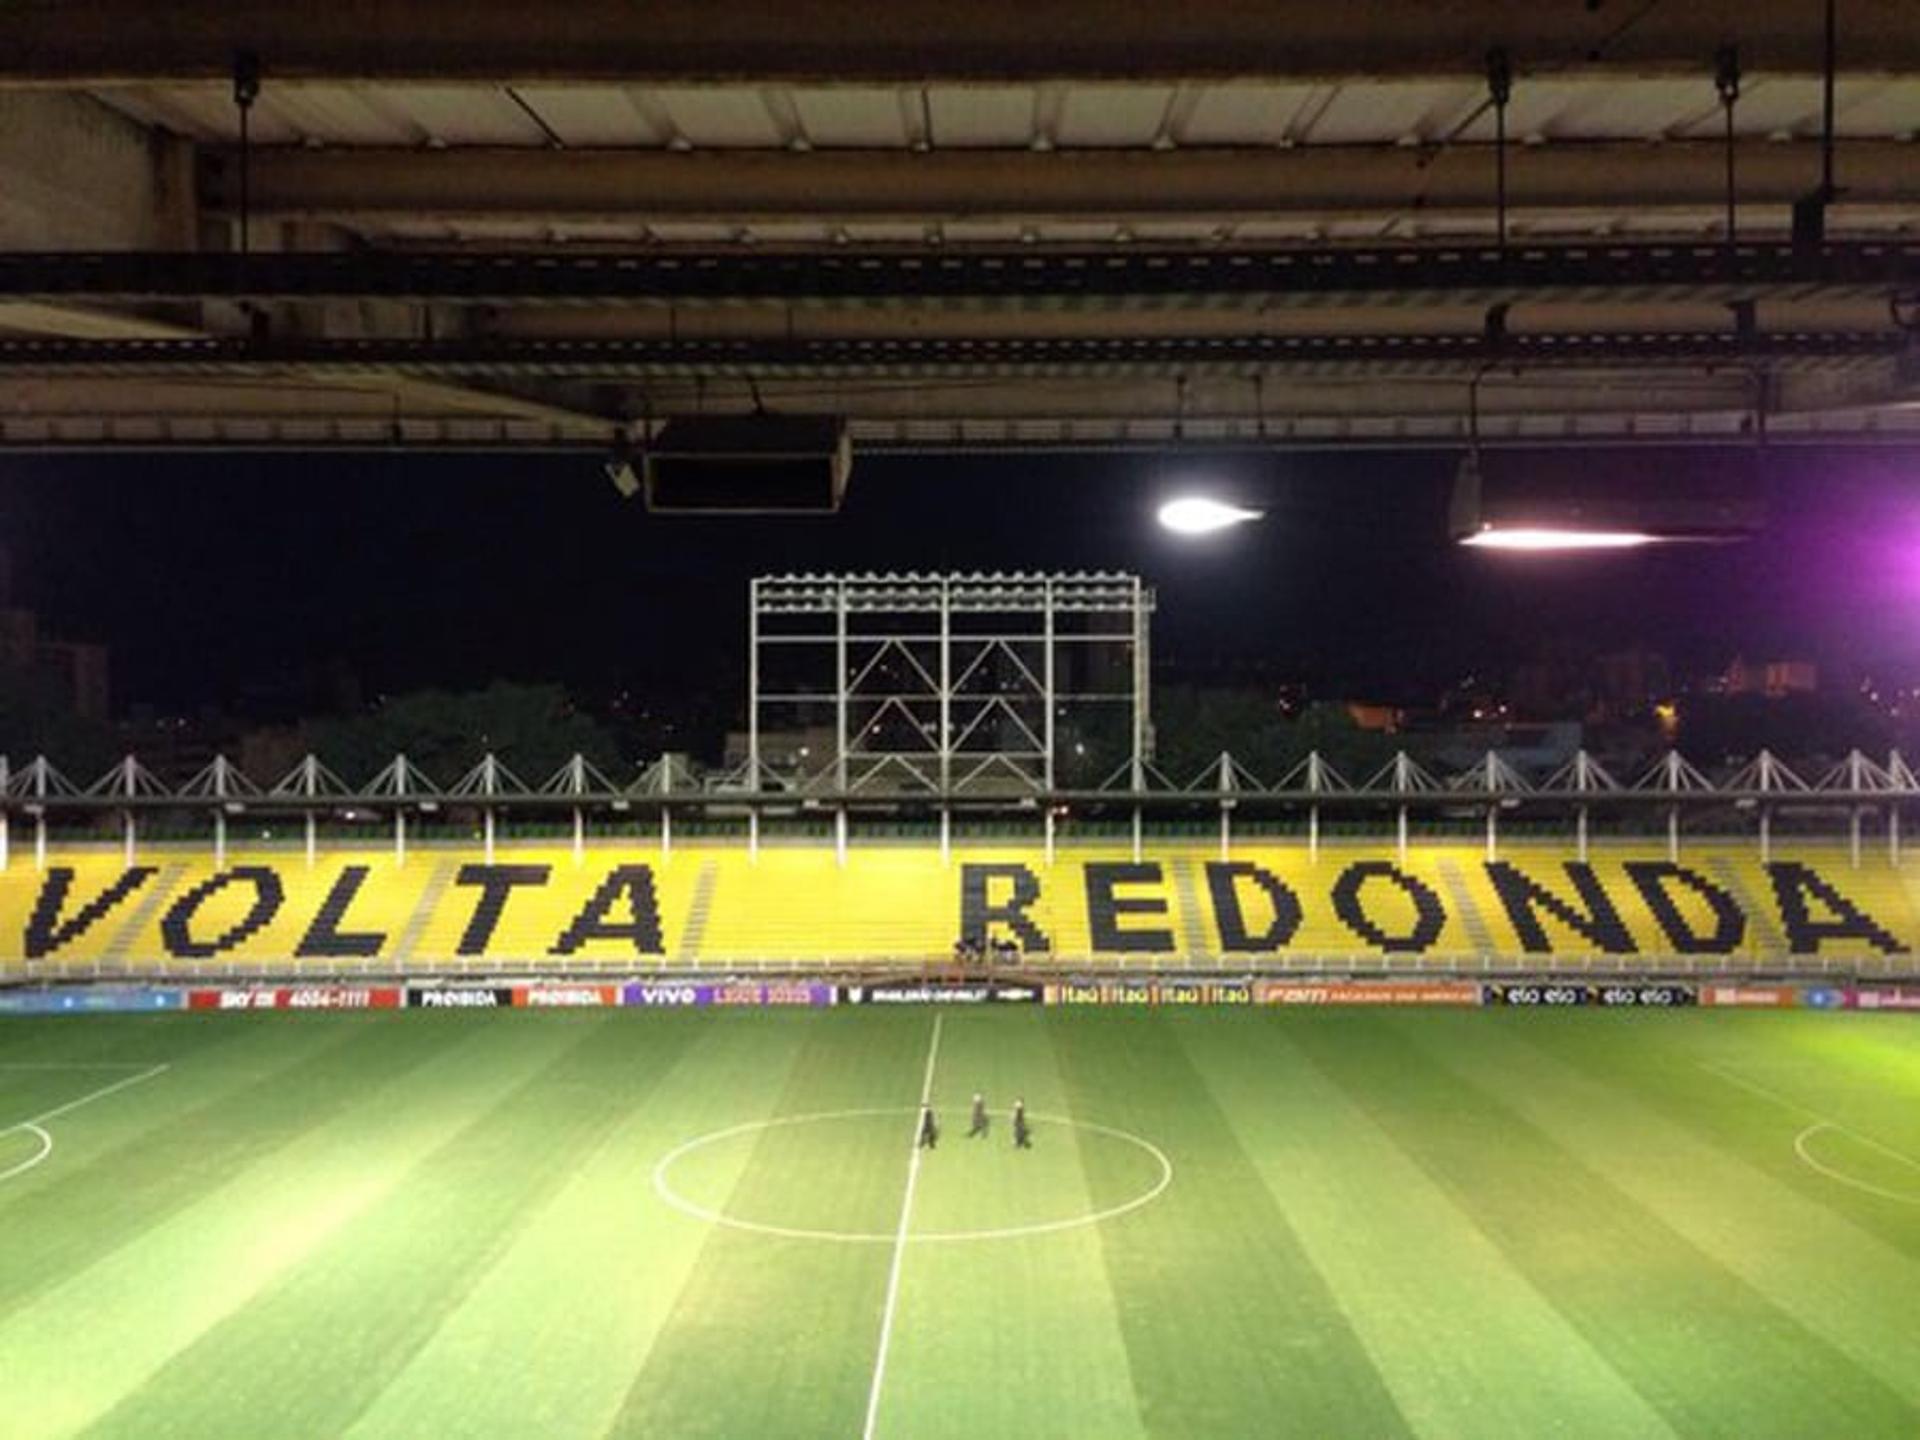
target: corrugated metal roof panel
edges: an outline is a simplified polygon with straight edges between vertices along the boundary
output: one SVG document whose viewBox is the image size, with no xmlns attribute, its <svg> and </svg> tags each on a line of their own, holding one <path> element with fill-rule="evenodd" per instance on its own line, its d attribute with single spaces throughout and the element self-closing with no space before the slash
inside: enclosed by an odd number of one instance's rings
<svg viewBox="0 0 1920 1440">
<path fill-rule="evenodd" d="M 1305 85 L 1275 85 L 1245 83 L 1202 86 L 1184 128 L 1184 143 L 1195 145 L 1273 145 L 1289 138 L 1297 120 L 1323 92 L 1321 87 Z"/>
<path fill-rule="evenodd" d="M 927 89 L 927 100 L 932 122 L 932 143 L 937 146 L 975 147 L 990 146 L 1026 146 L 1034 135 L 1035 92 L 1030 87 L 970 86 L 966 87 L 938 86 Z"/>
<path fill-rule="evenodd" d="M 759 88 L 651 87 L 644 92 L 670 116 L 676 130 L 696 147 L 732 148 L 779 147 L 787 142 Z"/>
<path fill-rule="evenodd" d="M 605 147 L 614 146 L 651 147 L 663 145 L 667 138 L 650 123 L 625 90 L 616 86 L 520 86 L 517 93 L 568 146 Z"/>
<path fill-rule="evenodd" d="M 900 148 L 910 142 L 909 113 L 917 111 L 920 103 L 917 90 L 897 90 L 873 87 L 802 87 L 788 92 L 812 144 L 822 148 L 858 147 L 875 148 Z"/>
<path fill-rule="evenodd" d="M 1148 146 L 1160 129 L 1174 95 L 1172 86 L 1108 86 L 1076 86 L 1067 88 L 1063 94 L 1056 140 L 1063 146 L 1106 147 Z"/>
<path fill-rule="evenodd" d="M 1419 81 L 1334 87 L 1329 103 L 1303 127 L 1297 138 L 1323 144 L 1392 142 L 1410 134 L 1432 140 L 1445 134 L 1480 102 L 1483 91 L 1477 86 L 1455 82 Z"/>
<path fill-rule="evenodd" d="M 537 146 L 549 143 L 540 125 L 501 89 L 471 86 L 411 85 L 379 88 L 383 99 L 389 100 L 396 111 L 417 125 L 429 138 L 450 145 L 512 145 Z"/>
</svg>

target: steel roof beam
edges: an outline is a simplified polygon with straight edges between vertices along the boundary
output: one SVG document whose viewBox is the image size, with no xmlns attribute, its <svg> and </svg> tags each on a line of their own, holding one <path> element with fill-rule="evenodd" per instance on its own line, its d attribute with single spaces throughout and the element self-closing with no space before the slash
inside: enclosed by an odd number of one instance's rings
<svg viewBox="0 0 1920 1440">
<path fill-rule="evenodd" d="M 490 148 L 419 149 L 279 147 L 252 152 L 249 203 L 255 217 L 286 216 L 365 224 L 395 221 L 662 222 L 793 223 L 1110 220 L 1117 224 L 1173 219 L 1196 225 L 1263 218 L 1454 217 L 1491 211 L 1496 165 L 1490 143 L 1446 145 L 1307 145 L 1290 148 L 1092 149 L 1040 152 L 999 149 L 760 151 Z M 1507 193 L 1510 210 L 1591 213 L 1606 219 L 1683 208 L 1717 219 L 1724 203 L 1726 153 L 1719 141 L 1673 139 L 1659 143 L 1582 141 L 1508 147 Z M 1767 219 L 1753 210 L 1777 206 L 1776 229 L 1786 229 L 1786 210 L 1820 180 L 1820 147 L 1812 142 L 1747 139 L 1735 145 L 1738 198 L 1750 225 Z M 1920 206 L 1920 157 L 1912 143 L 1848 138 L 1837 151 L 1844 206 Z M 200 204 L 230 212 L 238 207 L 238 152 L 202 150 Z"/>
<path fill-rule="evenodd" d="M 1816 74 L 1822 55 L 1820 7 L 1716 0 L 1634 7 L 1531 0 L 1342 0 L 1186 0 L 1175 6 L 1160 0 L 973 0 L 959 12 L 946 0 L 818 0 L 798 10 L 789 0 L 580 0 L 529 9 L 521 0 L 341 0 L 291 11 L 277 0 L 91 0 L 86 4 L 20 0 L 6 7 L 6 43 L 0 46 L 0 85 L 228 81 L 235 50 L 257 51 L 269 83 L 291 80 L 664 83 L 836 81 L 858 83 L 1301 79 L 1481 74 L 1488 46 L 1503 45 L 1519 70 L 1707 73 L 1717 46 L 1737 42 L 1747 73 Z M 1920 70 L 1920 35 L 1909 0 L 1848 0 L 1841 10 L 1841 52 L 1849 67 L 1894 72 Z"/>
<path fill-rule="evenodd" d="M 1330 295 L 1368 296 L 1401 306 L 1437 295 L 1470 296 L 1479 304 L 1526 298 L 1732 298 L 1782 290 L 1802 299 L 1817 294 L 1879 294 L 1920 285 L 1920 241 L 1838 241 L 1804 248 L 1787 243 L 1633 242 L 1492 245 L 1352 246 L 1251 250 L 1229 248 L 927 251 L 531 253 L 332 252 L 228 254 L 159 252 L 0 254 L 0 300 L 158 301 L 215 298 L 399 298 L 471 303 L 930 298 L 1111 300 L 1232 295 L 1319 302 Z"/>
<path fill-rule="evenodd" d="M 254 340 L 248 339 L 0 340 L 0 372 L 55 376 L 186 374 L 234 377 L 293 373 L 323 377 L 366 375 L 517 377 L 582 380 L 739 374 L 968 375 L 1112 373 L 1217 368 L 1299 368 L 1328 373 L 1359 369 L 1400 374 L 1469 370 L 1486 365 L 1607 367 L 1752 361 L 1825 363 L 1885 361 L 1898 357 L 1909 342 L 1900 332 L 1741 332 L 1727 331 L 1591 331 L 1490 336 L 1474 333 L 1212 335 L 1196 338 L 1166 336 L 657 340 Z"/>
</svg>

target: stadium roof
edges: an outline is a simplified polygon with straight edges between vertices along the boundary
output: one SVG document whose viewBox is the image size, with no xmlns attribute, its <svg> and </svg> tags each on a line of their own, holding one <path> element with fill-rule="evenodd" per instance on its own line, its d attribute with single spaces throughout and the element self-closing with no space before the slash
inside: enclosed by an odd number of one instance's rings
<svg viewBox="0 0 1920 1440">
<path fill-rule="evenodd" d="M 771 407 L 846 412 L 863 442 L 906 448 L 1184 442 L 1411 443 L 1462 439 L 1472 382 L 1487 440 L 1895 434 L 1920 432 L 1920 382 L 1909 300 L 1920 293 L 1920 31 L 1900 0 L 1847 0 L 1836 33 L 1829 195 L 1821 5 L 1309 4 L 983 3 L 955 16 L 930 0 L 889 5 L 716 3 L 524 5 L 373 0 L 323 7 L 106 1 L 14 6 L 0 63 L 0 338 L 0 445 L 602 446 L 675 410 Z M 1824 195 L 1822 238 L 1793 231 L 1794 204 Z M 259 66 L 243 158 L 235 79 Z M 1499 49 L 1512 76 L 1511 101 L 1496 106 L 1488 55 Z M 1739 244 L 1725 234 L 1731 160 Z"/>
</svg>

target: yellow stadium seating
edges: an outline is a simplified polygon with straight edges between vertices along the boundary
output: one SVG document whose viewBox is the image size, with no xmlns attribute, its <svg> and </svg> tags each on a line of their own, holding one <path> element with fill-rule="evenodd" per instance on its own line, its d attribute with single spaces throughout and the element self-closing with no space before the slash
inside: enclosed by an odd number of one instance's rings
<svg viewBox="0 0 1920 1440">
<path fill-rule="evenodd" d="M 878 843 L 852 849 L 843 866 L 827 846 L 686 844 L 666 859 L 652 847 L 501 845 L 491 866 L 476 848 L 418 844 L 400 864 L 386 848 L 323 853 L 313 865 L 283 850 L 234 851 L 221 871 L 204 848 L 151 845 L 128 871 L 118 850 L 79 847 L 51 853 L 43 870 L 17 852 L 0 876 L 0 976 L 54 976 L 147 971 L 200 972 L 703 968 L 751 969 L 817 965 L 918 965 L 946 960 L 960 939 L 1013 941 L 1029 962 L 1250 969 L 1507 967 L 1739 971 L 1793 964 L 1910 972 L 1920 932 L 1920 865 L 1868 854 L 1856 868 L 1843 846 L 1780 847 L 1765 866 L 1753 847 L 1719 843 L 1688 849 L 1674 867 L 1659 846 L 1596 846 L 1584 868 L 1564 846 L 1506 845 L 1493 863 L 1477 845 L 1417 843 L 1402 862 L 1390 846 L 1265 844 L 1238 847 L 1224 864 L 1215 846 L 1153 844 L 1139 864 L 1125 848 L 1063 847 L 1049 866 L 1037 846 L 957 847 L 947 861 L 930 845 Z"/>
</svg>

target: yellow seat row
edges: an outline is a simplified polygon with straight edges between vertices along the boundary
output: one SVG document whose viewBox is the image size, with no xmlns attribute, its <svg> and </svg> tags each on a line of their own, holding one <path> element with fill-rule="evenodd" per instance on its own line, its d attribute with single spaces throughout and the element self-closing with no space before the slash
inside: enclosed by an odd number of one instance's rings
<svg viewBox="0 0 1920 1440">
<path fill-rule="evenodd" d="M 1777 850 L 1765 865 L 1752 847 L 1699 846 L 1672 865 L 1659 847 L 1597 847 L 1587 865 L 1559 846 L 1510 846 L 1491 863 L 1478 847 L 1431 843 L 1398 857 L 1391 848 L 1279 845 L 1240 847 L 1225 862 L 1211 846 L 1160 846 L 1137 861 L 1125 849 L 1062 849 L 1050 866 L 1035 847 L 959 848 L 946 860 L 931 846 L 856 848 L 842 864 L 830 848 L 684 846 L 667 859 L 651 848 L 501 846 L 490 864 L 477 849 L 418 846 L 401 864 L 385 849 L 322 854 L 313 865 L 282 851 L 233 853 L 219 870 L 205 850 L 150 846 L 129 869 L 117 851 L 78 849 L 50 854 L 43 870 L 17 857 L 0 875 L 0 973 L 53 975 L 111 970 L 327 966 L 390 969 L 540 965 L 763 967 L 820 964 L 918 964 L 951 956 L 958 942 L 1011 944 L 1030 960 L 1216 966 L 1399 963 L 1673 964 L 1739 969 L 1806 955 L 1899 967 L 1920 942 L 1920 866 L 1821 846 Z"/>
</svg>

